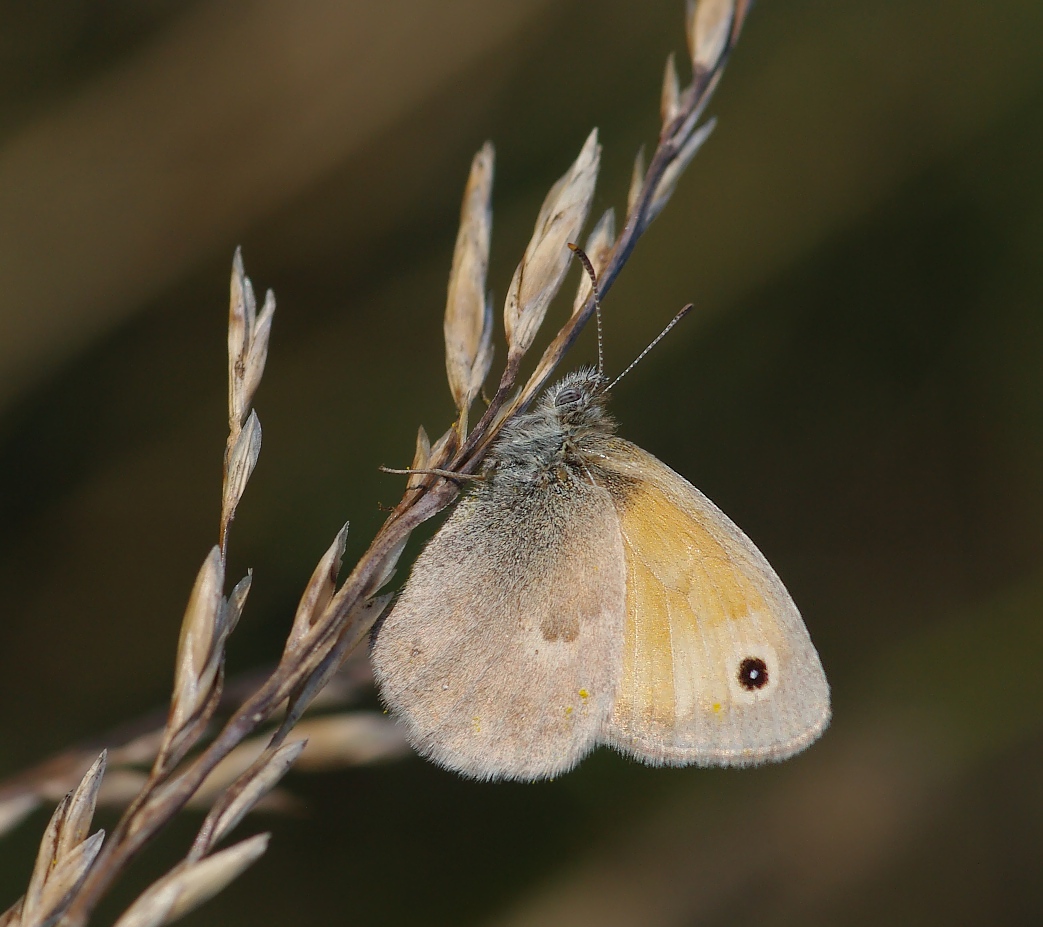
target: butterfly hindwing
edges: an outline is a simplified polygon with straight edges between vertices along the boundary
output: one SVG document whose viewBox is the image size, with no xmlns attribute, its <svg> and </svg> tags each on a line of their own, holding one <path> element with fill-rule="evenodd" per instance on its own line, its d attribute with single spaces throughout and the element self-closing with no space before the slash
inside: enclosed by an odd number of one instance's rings
<svg viewBox="0 0 1043 927">
<path fill-rule="evenodd" d="M 625 592 L 622 543 L 612 501 L 607 491 L 581 479 L 570 478 L 544 486 L 521 486 L 506 505 L 502 483 L 493 497 L 484 485 L 460 503 L 417 560 L 405 590 L 375 635 L 371 656 L 385 701 L 405 723 L 414 747 L 440 764 L 478 778 L 538 779 L 567 771 L 592 749 L 608 721 L 621 664 Z"/>
</svg>

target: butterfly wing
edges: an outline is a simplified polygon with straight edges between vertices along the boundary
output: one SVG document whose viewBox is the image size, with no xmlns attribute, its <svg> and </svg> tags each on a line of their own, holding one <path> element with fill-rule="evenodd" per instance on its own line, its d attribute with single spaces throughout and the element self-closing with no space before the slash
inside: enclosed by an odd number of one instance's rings
<svg viewBox="0 0 1043 927">
<path fill-rule="evenodd" d="M 625 587 L 622 542 L 612 499 L 604 489 L 573 477 L 542 486 L 486 484 L 460 503 L 416 561 L 405 590 L 375 634 L 371 656 L 384 701 L 406 725 L 416 750 L 446 767 L 477 778 L 536 779 L 555 775 L 573 767 L 598 741 L 608 722 L 622 657 Z"/>
<path fill-rule="evenodd" d="M 606 742 L 647 762 L 668 764 L 743 765 L 784 758 L 808 746 L 824 729 L 830 717 L 828 685 L 817 654 L 795 604 L 775 572 L 752 542 L 702 493 L 659 460 L 629 442 L 614 437 L 603 462 L 615 477 L 609 484 L 619 518 L 627 575 L 625 640 L 622 670 Z"/>
</svg>

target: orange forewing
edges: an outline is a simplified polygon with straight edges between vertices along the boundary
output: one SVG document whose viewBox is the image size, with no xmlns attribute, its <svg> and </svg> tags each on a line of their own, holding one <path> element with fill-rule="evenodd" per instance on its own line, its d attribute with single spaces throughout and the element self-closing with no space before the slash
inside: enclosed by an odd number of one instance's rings
<svg viewBox="0 0 1043 927">
<path fill-rule="evenodd" d="M 788 756 L 814 739 L 829 720 L 828 689 L 819 660 L 795 605 L 774 571 L 750 540 L 698 490 L 651 455 L 618 438 L 606 460 L 622 488 L 614 493 L 624 547 L 627 581 L 624 655 L 608 742 L 650 761 L 741 765 Z M 768 669 L 768 684 L 758 691 L 741 686 L 740 667 L 746 659 L 762 660 Z"/>
</svg>

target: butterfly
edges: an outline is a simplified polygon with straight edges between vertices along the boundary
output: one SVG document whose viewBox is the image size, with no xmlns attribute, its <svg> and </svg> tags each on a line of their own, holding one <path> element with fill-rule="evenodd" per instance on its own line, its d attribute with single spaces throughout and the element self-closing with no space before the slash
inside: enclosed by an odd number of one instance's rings
<svg viewBox="0 0 1043 927">
<path fill-rule="evenodd" d="M 382 698 L 418 752 L 444 767 L 478 779 L 536 780 L 561 775 L 601 744 L 653 765 L 743 766 L 788 758 L 819 737 L 830 719 L 829 688 L 820 660 L 794 602 L 767 560 L 739 528 L 692 484 L 652 455 L 618 436 L 606 407 L 610 388 L 599 371 L 581 368 L 547 390 L 535 409 L 513 419 L 490 449 L 477 485 L 467 493 L 418 557 L 403 591 L 372 635 L 371 658 Z"/>
</svg>

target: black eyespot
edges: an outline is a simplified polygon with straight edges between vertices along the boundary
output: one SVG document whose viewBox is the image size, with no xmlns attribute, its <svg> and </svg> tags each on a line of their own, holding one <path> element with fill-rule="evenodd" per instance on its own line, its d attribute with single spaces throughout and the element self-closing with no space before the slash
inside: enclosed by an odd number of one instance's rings
<svg viewBox="0 0 1043 927">
<path fill-rule="evenodd" d="M 571 405 L 579 404 L 582 398 L 582 391 L 576 387 L 567 387 L 560 390 L 555 397 L 555 405 L 561 407 Z"/>
<path fill-rule="evenodd" d="M 741 687 L 748 691 L 754 691 L 763 688 L 769 681 L 766 662 L 758 657 L 747 657 L 740 663 L 738 671 L 738 680 Z"/>
</svg>

